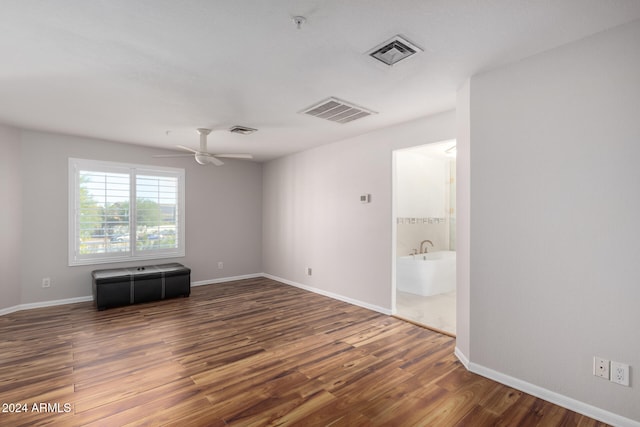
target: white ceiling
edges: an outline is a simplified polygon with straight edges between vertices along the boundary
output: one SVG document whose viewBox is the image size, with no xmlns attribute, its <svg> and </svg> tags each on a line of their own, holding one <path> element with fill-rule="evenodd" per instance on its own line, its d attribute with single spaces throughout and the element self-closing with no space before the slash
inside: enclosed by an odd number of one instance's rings
<svg viewBox="0 0 640 427">
<path fill-rule="evenodd" d="M 220 129 L 208 138 L 211 152 L 252 152 L 258 161 L 265 160 L 454 108 L 457 86 L 474 74 L 639 18 L 640 0 L 225 0 L 2 0 L 0 4 L 0 122 L 15 126 L 169 148 L 179 144 L 198 147 L 197 127 Z M 379 113 L 345 125 L 298 114 L 304 109 L 332 95 Z M 423 49 L 422 53 L 390 68 L 365 55 L 371 48 L 399 33 Z M 250 136 L 229 134 L 226 129 L 237 124 L 260 129 Z M 291 17 L 305 15 L 307 22 L 298 30 Z"/>
</svg>

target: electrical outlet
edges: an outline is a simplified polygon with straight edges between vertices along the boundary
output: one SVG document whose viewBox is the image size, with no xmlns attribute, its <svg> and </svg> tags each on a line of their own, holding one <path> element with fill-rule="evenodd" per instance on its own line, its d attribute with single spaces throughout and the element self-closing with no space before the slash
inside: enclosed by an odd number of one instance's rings
<svg viewBox="0 0 640 427">
<path fill-rule="evenodd" d="M 312 268 L 308 267 L 307 270 L 307 274 L 308 276 L 312 276 Z"/>
<path fill-rule="evenodd" d="M 609 374 L 610 370 L 610 361 L 596 356 L 593 362 L 593 375 L 599 377 L 606 379 L 610 378 Z"/>
<path fill-rule="evenodd" d="M 48 277 L 46 277 L 42 279 L 42 288 L 49 288 L 51 285 L 51 279 Z"/>
<path fill-rule="evenodd" d="M 223 262 L 218 262 L 218 269 L 223 269 L 224 267 L 224 266 Z"/>
<path fill-rule="evenodd" d="M 611 361 L 610 368 L 611 374 L 610 381 L 624 386 L 629 386 L 629 378 L 630 368 L 628 364 L 621 363 L 619 362 Z"/>
</svg>

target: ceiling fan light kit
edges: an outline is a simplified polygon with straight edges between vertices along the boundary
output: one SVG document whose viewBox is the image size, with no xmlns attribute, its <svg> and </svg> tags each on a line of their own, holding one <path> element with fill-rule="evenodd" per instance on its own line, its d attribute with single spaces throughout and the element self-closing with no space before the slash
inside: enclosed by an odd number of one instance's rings
<svg viewBox="0 0 640 427">
<path fill-rule="evenodd" d="M 205 152 L 197 152 L 194 157 L 197 163 L 201 165 L 212 164 L 217 165 L 215 166 L 220 166 L 224 164 L 221 160 L 217 159 L 215 156 Z"/>
</svg>

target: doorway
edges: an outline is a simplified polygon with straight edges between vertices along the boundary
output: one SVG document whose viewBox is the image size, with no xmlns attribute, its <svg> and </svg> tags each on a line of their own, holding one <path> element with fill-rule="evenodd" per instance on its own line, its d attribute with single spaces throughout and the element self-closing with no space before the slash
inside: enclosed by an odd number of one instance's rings
<svg viewBox="0 0 640 427">
<path fill-rule="evenodd" d="M 393 151 L 393 262 L 395 315 L 403 319 L 452 336 L 456 333 L 456 255 L 455 250 L 456 232 L 455 179 L 456 173 L 455 139 Z"/>
</svg>

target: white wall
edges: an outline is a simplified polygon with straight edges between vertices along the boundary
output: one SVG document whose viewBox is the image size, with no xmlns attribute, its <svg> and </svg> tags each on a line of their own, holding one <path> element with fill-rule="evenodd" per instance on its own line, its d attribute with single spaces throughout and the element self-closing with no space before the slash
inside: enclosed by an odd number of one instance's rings
<svg viewBox="0 0 640 427">
<path fill-rule="evenodd" d="M 401 150 L 396 153 L 397 202 L 397 209 L 396 213 L 398 217 L 432 217 L 443 218 L 448 216 L 447 194 L 449 183 L 449 160 L 444 158 L 435 158 L 410 150 Z"/>
<path fill-rule="evenodd" d="M 0 126 L 0 198 L 2 206 L 0 212 L 0 310 L 20 304 L 21 295 L 20 282 L 21 236 L 22 200 L 20 176 L 20 139 L 18 130 L 5 126 Z"/>
<path fill-rule="evenodd" d="M 86 296 L 91 295 L 90 271 L 94 269 L 133 265 L 128 263 L 67 267 L 67 221 L 68 209 L 67 158 L 72 157 L 182 167 L 186 169 L 186 257 L 167 260 L 156 260 L 152 262 L 180 262 L 192 268 L 192 282 L 261 272 L 262 231 L 261 222 L 262 164 L 226 159 L 224 167 L 199 166 L 190 158 L 161 159 L 151 158 L 160 151 L 151 148 L 58 134 L 21 131 L 22 160 L 20 164 L 22 187 L 22 253 L 20 267 L 22 304 Z M 40 284 L 43 277 L 51 277 L 51 288 L 43 289 Z M 224 261 L 224 270 L 217 270 L 217 261 Z"/>
<path fill-rule="evenodd" d="M 470 192 L 471 188 L 470 175 L 471 170 L 470 159 L 471 150 L 470 141 L 470 83 L 468 79 L 459 89 L 457 94 L 456 117 L 456 153 L 456 287 L 456 351 L 462 359 L 467 361 L 472 355 L 470 347 L 470 335 L 471 331 L 470 318 L 470 260 L 471 254 L 470 237 L 471 233 L 470 228 Z"/>
<path fill-rule="evenodd" d="M 269 162 L 264 166 L 263 183 L 263 266 L 266 273 L 324 292 L 337 294 L 385 310 L 392 310 L 392 246 L 395 242 L 392 235 L 392 150 L 450 139 L 455 135 L 455 113 L 448 112 L 295 154 Z M 371 204 L 360 204 L 359 195 L 371 193 Z M 313 276 L 305 276 L 307 266 L 313 268 Z"/>
<path fill-rule="evenodd" d="M 472 78 L 470 88 L 471 157 L 471 321 L 470 347 L 467 354 L 472 363 L 640 422 L 640 342 L 638 330 L 640 323 L 640 196 L 640 21 L 629 24 Z M 631 389 L 592 376 L 593 355 L 631 364 Z"/>
</svg>

